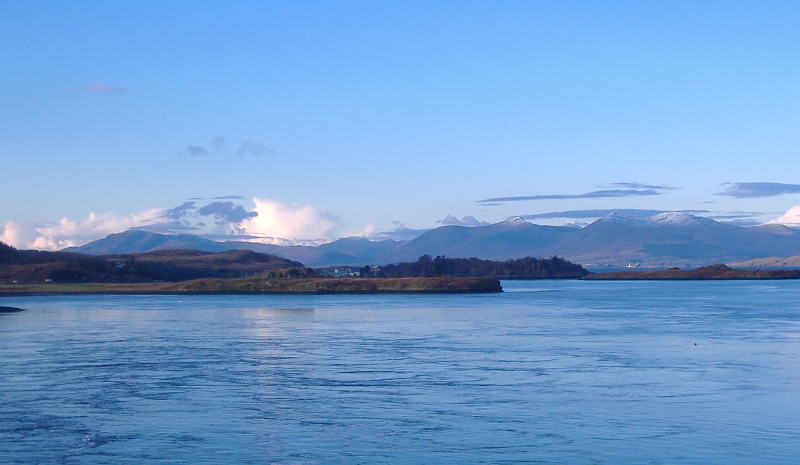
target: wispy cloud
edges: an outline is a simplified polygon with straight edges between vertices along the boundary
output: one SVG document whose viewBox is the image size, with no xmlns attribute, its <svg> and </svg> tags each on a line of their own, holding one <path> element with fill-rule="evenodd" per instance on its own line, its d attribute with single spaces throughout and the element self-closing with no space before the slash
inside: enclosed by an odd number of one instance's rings
<svg viewBox="0 0 800 465">
<path fill-rule="evenodd" d="M 192 158 L 201 157 L 207 157 L 224 156 L 229 155 L 228 150 L 228 142 L 223 136 L 216 136 L 208 146 L 202 145 L 188 145 L 182 150 L 178 152 L 179 156 Z M 259 143 L 247 141 L 241 141 L 233 154 L 240 158 L 264 158 L 275 155 L 275 151 L 266 147 L 263 143 Z"/>
<path fill-rule="evenodd" d="M 187 146 L 181 154 L 190 157 L 209 157 L 213 155 L 212 152 L 203 147 L 194 145 L 189 145 L 191 146 Z"/>
<path fill-rule="evenodd" d="M 466 216 L 461 219 L 459 219 L 451 215 L 447 215 L 444 219 L 437 221 L 438 224 L 448 225 L 465 226 L 470 226 L 470 227 L 487 225 L 487 222 L 477 220 L 474 216 Z"/>
<path fill-rule="evenodd" d="M 264 144 L 258 143 L 254 143 L 246 141 L 242 141 L 237 149 L 236 154 L 240 157 L 248 157 L 263 158 L 269 156 L 275 155 L 276 152 L 274 150 L 266 148 Z"/>
<path fill-rule="evenodd" d="M 526 201 L 549 200 L 585 199 L 602 198 L 608 198 L 631 197 L 663 195 L 657 189 L 609 189 L 589 192 L 581 194 L 558 194 L 499 197 L 485 199 L 477 201 L 485 206 L 498 202 Z"/>
<path fill-rule="evenodd" d="M 675 188 L 670 186 L 649 184 L 634 182 L 618 182 L 609 184 L 606 186 L 618 188 L 637 189 L 643 189 L 666 190 L 674 190 Z"/>
<path fill-rule="evenodd" d="M 216 136 L 212 141 L 211 144 L 214 148 L 214 150 L 218 153 L 224 153 L 227 147 L 227 143 L 226 139 L 220 136 Z"/>
<path fill-rule="evenodd" d="M 240 205 L 236 205 L 232 202 L 213 202 L 198 209 L 197 213 L 203 216 L 213 216 L 217 224 L 238 224 L 247 219 L 259 215 L 255 212 L 248 212 Z"/>
<path fill-rule="evenodd" d="M 800 193 L 800 184 L 789 184 L 770 182 L 745 182 L 743 183 L 732 183 L 726 184 L 727 188 L 718 194 L 738 198 L 758 198 L 784 195 L 785 194 Z"/>
<path fill-rule="evenodd" d="M 373 225 L 372 225 L 357 235 L 368 237 L 373 240 L 391 240 L 406 241 L 411 240 L 430 230 L 431 229 L 418 229 L 408 228 L 403 222 L 397 221 L 393 221 L 393 229 L 386 231 L 382 231 Z"/>
<path fill-rule="evenodd" d="M 183 217 L 188 213 L 196 209 L 195 204 L 197 203 L 193 201 L 188 201 L 179 206 L 165 210 L 163 216 L 170 219 L 177 220 L 181 219 Z"/>
<path fill-rule="evenodd" d="M 245 233 L 240 225 L 244 220 L 257 216 L 256 212 L 246 210 L 243 205 L 231 201 L 241 199 L 239 196 L 223 196 L 215 199 L 211 202 L 197 198 L 186 201 L 182 205 L 164 210 L 163 217 L 166 222 L 148 227 L 146 230 L 163 232 L 185 230 L 191 230 L 203 233 L 217 235 L 237 235 Z"/>
</svg>

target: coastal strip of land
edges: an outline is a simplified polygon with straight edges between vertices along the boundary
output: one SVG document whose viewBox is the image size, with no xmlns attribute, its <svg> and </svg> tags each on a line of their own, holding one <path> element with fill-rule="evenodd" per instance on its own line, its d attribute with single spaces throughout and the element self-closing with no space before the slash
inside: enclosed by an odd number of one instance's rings
<svg viewBox="0 0 800 465">
<path fill-rule="evenodd" d="M 717 264 L 690 270 L 682 270 L 675 268 L 664 270 L 644 270 L 591 273 L 579 279 L 583 280 L 773 280 L 800 279 L 800 270 L 794 269 L 735 269 L 723 264 Z"/>
<path fill-rule="evenodd" d="M 0 285 L 0 296 L 7 295 L 89 294 L 157 294 L 172 295 L 195 294 L 376 294 L 441 294 L 474 293 L 498 293 L 503 291 L 499 280 L 490 278 L 438 278 L 301 278 L 269 279 L 257 278 L 223 279 L 210 278 L 179 282 L 141 283 L 58 283 L 4 284 Z"/>
</svg>

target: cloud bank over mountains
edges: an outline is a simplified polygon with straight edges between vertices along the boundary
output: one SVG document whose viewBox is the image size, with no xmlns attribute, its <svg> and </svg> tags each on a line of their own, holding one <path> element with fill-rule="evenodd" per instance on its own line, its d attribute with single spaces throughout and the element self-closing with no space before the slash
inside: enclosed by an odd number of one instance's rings
<svg viewBox="0 0 800 465">
<path fill-rule="evenodd" d="M 240 223 L 243 231 L 255 238 L 268 241 L 272 239 L 285 240 L 320 241 L 331 239 L 331 235 L 340 225 L 338 218 L 331 214 L 321 212 L 312 206 L 293 204 L 285 204 L 272 200 L 254 198 L 255 207 L 253 216 L 247 218 Z"/>
<path fill-rule="evenodd" d="M 782 224 L 788 226 L 796 227 L 800 227 L 800 205 L 791 208 L 782 216 L 769 222 L 771 224 Z"/>
<path fill-rule="evenodd" d="M 58 250 L 68 247 L 80 245 L 114 233 L 155 223 L 162 217 L 163 209 L 150 209 L 143 212 L 131 215 L 119 215 L 111 213 L 102 214 L 90 213 L 86 219 L 78 221 L 65 217 L 54 223 L 39 224 L 19 223 L 12 221 L 6 222 L 0 230 L 0 241 L 18 248 L 45 250 Z"/>
<path fill-rule="evenodd" d="M 58 250 L 79 245 L 133 228 L 169 234 L 190 233 L 211 238 L 240 239 L 268 243 L 289 245 L 301 243 L 310 244 L 336 239 L 334 234 L 342 224 L 336 216 L 307 205 L 287 204 L 275 200 L 252 198 L 253 207 L 247 210 L 234 195 L 215 199 L 192 199 L 179 206 L 167 209 L 155 208 L 131 215 L 121 215 L 113 213 L 91 213 L 84 220 L 76 220 L 65 217 L 57 222 L 39 224 L 21 223 L 9 221 L 0 226 L 0 241 L 18 248 L 46 250 Z"/>
<path fill-rule="evenodd" d="M 480 221 L 473 216 L 466 216 L 461 219 L 459 219 L 451 215 L 447 215 L 444 219 L 437 221 L 437 224 L 447 225 L 466 226 L 474 227 L 477 226 L 484 226 L 489 224 L 484 221 Z"/>
<path fill-rule="evenodd" d="M 186 233 L 217 240 L 241 240 L 280 245 L 317 245 L 344 237 L 359 236 L 374 239 L 413 239 L 427 229 L 407 229 L 401 222 L 395 222 L 395 230 L 383 230 L 370 223 L 358 231 L 344 231 L 345 225 L 336 214 L 323 211 L 311 205 L 294 204 L 256 197 L 250 198 L 230 195 L 213 198 L 192 198 L 173 208 L 152 208 L 133 214 L 91 213 L 83 220 L 65 217 L 57 221 L 37 224 L 8 221 L 0 224 L 0 241 L 21 249 L 58 250 L 78 246 L 131 228 L 166 234 Z M 674 187 L 637 183 L 615 183 L 606 185 L 599 190 L 578 194 L 557 194 L 491 198 L 480 201 L 482 207 L 491 206 L 490 202 L 510 202 L 528 200 L 559 200 L 630 197 L 662 195 Z M 664 211 L 622 208 L 551 211 L 515 215 L 530 220 L 563 220 L 562 224 L 585 225 L 612 212 L 650 216 Z M 800 184 L 790 184 L 754 182 L 726 184 L 726 190 L 718 194 L 743 199 L 800 193 Z M 692 215 L 704 215 L 723 221 L 744 225 L 761 224 L 743 220 L 754 213 L 727 214 L 705 210 L 679 210 Z M 768 223 L 800 227 L 800 205 L 796 205 Z M 488 224 L 472 216 L 456 217 L 448 214 L 444 219 L 436 221 L 437 225 L 480 226 Z M 199 147 L 196 152 L 227 153 L 227 141 L 219 136 L 207 148 Z M 240 146 L 253 153 L 260 152 L 260 145 L 250 146 L 243 142 Z"/>
</svg>

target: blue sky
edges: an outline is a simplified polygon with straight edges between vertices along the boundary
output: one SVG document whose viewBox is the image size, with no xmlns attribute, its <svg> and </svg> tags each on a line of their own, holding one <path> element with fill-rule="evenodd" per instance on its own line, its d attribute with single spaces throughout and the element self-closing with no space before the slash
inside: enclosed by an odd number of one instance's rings
<svg viewBox="0 0 800 465">
<path fill-rule="evenodd" d="M 747 225 L 772 221 L 800 224 L 800 59 L 800 2 L 633 1 L 629 2 L 510 1 L 396 2 L 362 1 L 268 2 L 28 1 L 0 3 L 0 196 L 0 239 L 18 247 L 55 249 L 92 240 L 132 227 L 285 242 L 330 240 L 345 236 L 390 237 L 451 223 L 494 223 L 516 215 L 540 224 L 587 223 L 610 210 L 682 211 Z"/>
</svg>

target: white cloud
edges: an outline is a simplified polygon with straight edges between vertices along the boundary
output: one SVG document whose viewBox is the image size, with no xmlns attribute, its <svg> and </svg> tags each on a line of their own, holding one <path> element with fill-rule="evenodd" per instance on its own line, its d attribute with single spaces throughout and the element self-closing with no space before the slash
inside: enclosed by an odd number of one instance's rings
<svg viewBox="0 0 800 465">
<path fill-rule="evenodd" d="M 157 208 L 130 215 L 119 215 L 112 213 L 91 213 L 83 220 L 76 220 L 66 217 L 56 222 L 34 224 L 9 221 L 4 224 L 0 223 L 0 241 L 20 249 L 57 250 L 81 245 L 133 228 L 153 229 L 160 227 L 163 232 L 172 233 L 177 224 L 183 229 L 190 228 L 193 233 L 201 236 L 212 235 L 229 239 L 245 236 L 261 241 L 285 245 L 300 244 L 311 244 L 329 241 L 336 238 L 333 234 L 340 226 L 340 221 L 332 214 L 321 212 L 313 206 L 282 203 L 274 200 L 253 198 L 254 209 L 247 210 L 230 202 L 215 202 L 198 209 L 192 201 L 177 208 L 169 210 Z M 210 216 L 214 221 L 206 221 Z"/>
<path fill-rule="evenodd" d="M 58 223 L 34 224 L 18 223 L 10 221 L 5 224 L 0 235 L 0 240 L 19 249 L 58 250 L 69 247 L 81 245 L 91 241 L 103 238 L 110 234 L 122 232 L 127 229 L 155 224 L 163 217 L 164 211 L 160 209 L 151 209 L 135 214 L 122 216 L 111 213 L 101 214 L 90 213 L 86 220 L 76 221 L 64 216 Z"/>
<path fill-rule="evenodd" d="M 381 233 L 377 225 L 373 223 L 369 223 L 362 229 L 352 233 L 347 236 L 362 237 L 371 237 Z"/>
<path fill-rule="evenodd" d="M 770 224 L 781 224 L 789 226 L 800 226 L 800 205 L 791 208 L 782 216 L 776 219 L 769 221 Z"/>
<path fill-rule="evenodd" d="M 259 215 L 242 221 L 241 226 L 245 233 L 251 235 L 266 239 L 301 241 L 319 241 L 330 240 L 334 231 L 340 226 L 339 220 L 331 214 L 318 211 L 315 207 L 306 205 L 286 204 L 273 200 L 268 199 L 252 198 L 255 205 L 254 211 Z"/>
<path fill-rule="evenodd" d="M 0 234 L 0 241 L 17 248 L 26 248 L 26 245 L 33 242 L 36 238 L 36 232 L 33 227 L 30 227 L 29 225 L 17 223 L 13 221 L 7 221 L 2 229 L 2 234 Z"/>
<path fill-rule="evenodd" d="M 20 249 L 57 250 L 79 246 L 134 228 L 169 234 L 190 232 L 199 236 L 221 240 L 245 240 L 282 245 L 316 245 L 338 239 L 342 225 L 338 217 L 309 205 L 289 204 L 274 200 L 254 197 L 252 209 L 232 202 L 214 202 L 204 205 L 193 200 L 171 209 L 156 208 L 129 215 L 120 215 L 113 213 L 90 213 L 83 221 L 65 217 L 59 221 L 35 224 L 10 221 L 0 224 L 0 241 Z M 376 225 L 370 224 L 348 235 L 382 238 L 388 234 L 380 231 Z"/>
</svg>

